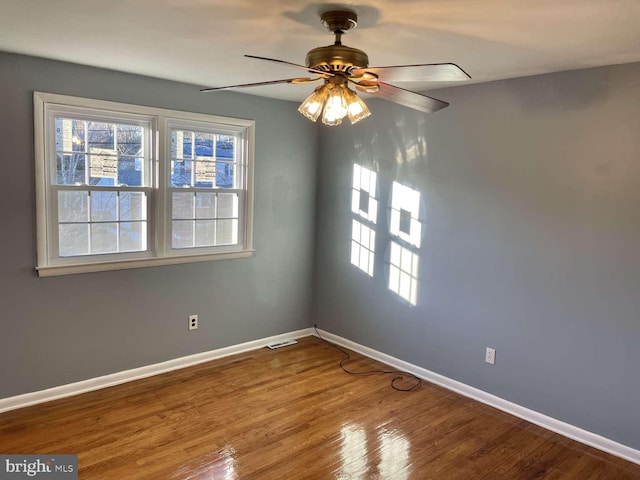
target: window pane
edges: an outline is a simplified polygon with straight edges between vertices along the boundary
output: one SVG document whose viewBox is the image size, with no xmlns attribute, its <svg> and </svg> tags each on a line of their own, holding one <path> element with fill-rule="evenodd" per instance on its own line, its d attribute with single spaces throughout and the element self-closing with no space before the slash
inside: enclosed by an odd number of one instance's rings
<svg viewBox="0 0 640 480">
<path fill-rule="evenodd" d="M 235 173 L 235 164 L 223 162 L 218 162 L 216 165 L 216 175 L 215 179 L 217 187 L 222 188 L 234 188 Z"/>
<path fill-rule="evenodd" d="M 146 250 L 146 234 L 147 222 L 124 222 L 120 224 L 120 250 L 121 252 Z"/>
<path fill-rule="evenodd" d="M 194 222 L 182 220 L 183 221 L 172 221 L 172 248 L 189 248 L 194 246 L 194 238 L 193 234 L 194 228 Z"/>
<path fill-rule="evenodd" d="M 146 201 L 146 196 L 144 193 L 132 192 L 123 192 L 119 194 L 120 210 L 120 220 L 128 221 L 129 220 L 146 220 L 146 212 L 147 208 Z"/>
<path fill-rule="evenodd" d="M 216 245 L 223 245 L 236 244 L 238 241 L 237 233 L 238 227 L 238 220 L 217 220 Z"/>
<path fill-rule="evenodd" d="M 58 222 L 88 222 L 88 192 L 72 191 L 58 191 Z"/>
<path fill-rule="evenodd" d="M 217 218 L 238 218 L 238 194 L 219 193 L 218 196 L 218 207 Z"/>
<path fill-rule="evenodd" d="M 114 149 L 107 149 L 91 148 L 89 158 L 89 167 L 90 185 L 102 185 L 109 186 L 117 184 L 118 170 L 118 158 Z"/>
<path fill-rule="evenodd" d="M 91 221 L 108 221 L 117 220 L 117 192 L 92 192 L 90 196 L 91 202 Z"/>
<path fill-rule="evenodd" d="M 180 130 L 171 130 L 171 157 L 176 159 L 180 159 L 191 158 L 191 133 Z"/>
<path fill-rule="evenodd" d="M 89 149 L 95 148 L 96 149 L 108 149 L 113 150 L 115 147 L 114 124 L 89 121 L 88 123 L 88 131 Z"/>
<path fill-rule="evenodd" d="M 193 166 L 193 161 L 172 161 L 171 180 L 171 185 L 175 187 L 191 186 L 191 178 Z"/>
<path fill-rule="evenodd" d="M 214 141 L 214 134 L 208 133 L 195 132 L 196 158 L 203 159 L 213 160 Z"/>
<path fill-rule="evenodd" d="M 117 125 L 117 140 L 118 148 L 117 150 L 119 155 L 137 156 L 141 156 L 144 154 L 143 147 L 143 141 L 144 131 L 143 127 L 131 125 Z"/>
<path fill-rule="evenodd" d="M 216 193 L 198 193 L 196 196 L 196 218 L 207 219 L 215 219 Z"/>
<path fill-rule="evenodd" d="M 91 253 L 97 254 L 104 253 L 113 253 L 117 251 L 118 231 L 118 223 L 101 223 L 99 224 L 91 224 Z"/>
<path fill-rule="evenodd" d="M 85 255 L 89 253 L 89 226 L 86 224 L 64 224 L 59 226 L 59 255 L 62 257 L 82 255 Z"/>
<path fill-rule="evenodd" d="M 219 159 L 232 161 L 235 157 L 235 139 L 233 136 L 219 135 L 217 139 L 216 148 L 216 158 Z"/>
<path fill-rule="evenodd" d="M 143 186 L 143 171 L 144 159 L 142 158 L 126 157 L 121 157 L 118 159 L 117 170 L 117 182 L 119 185 L 134 186 Z"/>
<path fill-rule="evenodd" d="M 58 154 L 56 162 L 56 183 L 62 185 L 85 184 L 85 169 L 86 159 L 84 154 L 78 154 L 64 155 Z"/>
<path fill-rule="evenodd" d="M 174 192 L 172 195 L 172 219 L 194 219 L 194 214 L 193 210 L 194 206 L 194 194 L 190 192 Z"/>
<path fill-rule="evenodd" d="M 55 118 L 56 140 L 56 152 L 85 152 L 85 122 L 83 121 L 66 118 Z"/>
<path fill-rule="evenodd" d="M 196 161 L 195 164 L 195 186 L 201 188 L 212 188 L 214 185 L 216 173 L 216 166 L 214 162 L 210 161 Z"/>
<path fill-rule="evenodd" d="M 196 221 L 195 230 L 195 246 L 199 247 L 204 246 L 209 246 L 214 245 L 215 233 L 215 220 L 202 220 Z"/>
</svg>

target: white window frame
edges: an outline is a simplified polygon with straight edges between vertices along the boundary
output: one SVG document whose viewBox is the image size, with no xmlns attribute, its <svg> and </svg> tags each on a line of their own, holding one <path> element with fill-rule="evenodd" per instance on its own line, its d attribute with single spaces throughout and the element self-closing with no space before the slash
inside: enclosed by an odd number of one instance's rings
<svg viewBox="0 0 640 480">
<path fill-rule="evenodd" d="M 200 132 L 236 136 L 242 139 L 245 133 L 243 127 L 226 126 L 223 130 L 218 124 L 213 129 L 211 122 L 206 122 L 173 118 L 165 118 L 165 129 L 167 133 L 165 141 L 165 149 L 167 153 L 165 165 L 165 173 L 167 180 L 167 198 L 168 222 L 172 221 L 172 193 L 176 192 L 209 193 L 233 193 L 238 195 L 239 226 L 238 235 L 239 239 L 244 237 L 248 226 L 243 222 L 242 213 L 245 209 L 247 198 L 245 185 L 247 180 L 247 176 L 244 171 L 246 169 L 244 165 L 240 165 L 239 178 L 237 182 L 240 186 L 235 188 L 181 187 L 174 187 L 170 185 L 171 165 L 171 137 L 170 133 L 172 129 L 181 130 L 194 130 Z M 231 252 L 243 250 L 241 244 L 204 247 L 176 248 L 172 247 L 172 232 L 170 222 L 165 230 L 165 243 L 174 256 L 193 255 L 192 250 L 196 249 L 202 253 Z M 240 141 L 236 146 L 236 157 L 241 158 L 245 156 L 246 142 Z M 194 168 L 192 175 L 196 172 Z"/>
<path fill-rule="evenodd" d="M 34 121 L 36 197 L 37 256 L 36 269 L 40 277 L 114 270 L 247 257 L 253 255 L 253 174 L 255 131 L 255 121 L 223 117 L 39 92 L 34 92 Z M 67 257 L 58 256 L 57 192 L 60 188 L 55 183 L 55 163 L 51 158 L 55 145 L 55 126 L 50 120 L 54 111 L 72 115 L 74 111 L 104 119 L 111 118 L 114 123 L 124 119 L 149 125 L 149 151 L 151 167 L 145 187 L 135 187 L 135 191 L 145 191 L 147 195 L 147 251 Z M 242 194 L 243 200 L 239 206 L 239 224 L 238 244 L 229 246 L 203 247 L 176 249 L 171 248 L 170 155 L 170 140 L 169 129 L 171 124 L 188 125 L 203 125 L 241 137 L 242 173 Z M 127 187 L 109 187 L 109 190 L 126 191 Z M 225 188 L 213 188 L 211 192 L 225 192 Z M 74 185 L 65 185 L 62 189 L 74 190 Z M 84 191 L 93 188 L 84 186 Z"/>
</svg>

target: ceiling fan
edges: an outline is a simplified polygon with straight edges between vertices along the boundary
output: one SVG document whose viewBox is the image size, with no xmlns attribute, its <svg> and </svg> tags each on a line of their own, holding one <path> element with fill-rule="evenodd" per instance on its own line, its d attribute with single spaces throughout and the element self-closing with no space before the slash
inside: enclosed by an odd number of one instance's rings
<svg viewBox="0 0 640 480">
<path fill-rule="evenodd" d="M 333 45 L 314 48 L 307 53 L 306 66 L 281 60 L 249 55 L 244 55 L 249 58 L 279 63 L 303 70 L 315 75 L 314 77 L 303 77 L 201 89 L 204 92 L 287 83 L 296 84 L 304 84 L 323 80 L 323 84 L 317 87 L 309 97 L 298 108 L 299 112 L 314 122 L 322 115 L 322 122 L 328 126 L 339 125 L 346 116 L 355 123 L 369 116 L 370 112 L 365 103 L 348 87 L 351 83 L 356 90 L 427 113 L 431 113 L 446 107 L 449 103 L 399 87 L 386 82 L 421 81 L 455 81 L 466 80 L 471 78 L 464 70 L 452 63 L 423 64 L 377 67 L 369 67 L 368 55 L 363 50 L 342 45 L 341 36 L 357 26 L 357 16 L 355 12 L 344 10 L 326 12 L 321 14 L 322 24 L 336 37 Z"/>
</svg>

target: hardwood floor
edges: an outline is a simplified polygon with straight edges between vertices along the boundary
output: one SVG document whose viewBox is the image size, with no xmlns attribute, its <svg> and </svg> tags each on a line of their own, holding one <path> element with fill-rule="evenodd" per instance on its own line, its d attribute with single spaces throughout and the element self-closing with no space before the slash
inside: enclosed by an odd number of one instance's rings
<svg viewBox="0 0 640 480">
<path fill-rule="evenodd" d="M 388 376 L 349 376 L 337 367 L 341 354 L 315 337 L 306 337 L 297 345 L 275 350 L 263 349 L 102 390 L 0 414 L 0 454 L 78 453 L 80 479 L 179 480 L 283 479 L 398 480 L 552 479 L 583 480 L 610 479 L 640 479 L 640 467 L 585 446 L 426 382 L 417 391 L 399 392 L 390 388 Z M 379 368 L 383 365 L 355 354 L 347 366 L 355 370 Z"/>
</svg>

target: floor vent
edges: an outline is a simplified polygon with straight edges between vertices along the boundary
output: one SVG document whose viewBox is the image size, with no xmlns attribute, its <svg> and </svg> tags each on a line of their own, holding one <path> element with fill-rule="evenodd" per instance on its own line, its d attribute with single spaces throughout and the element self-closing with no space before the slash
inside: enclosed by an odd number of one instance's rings
<svg viewBox="0 0 640 480">
<path fill-rule="evenodd" d="M 267 345 L 268 348 L 273 349 L 281 348 L 286 346 L 293 345 L 298 343 L 297 340 L 288 340 L 284 341 Z"/>
</svg>

